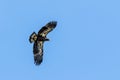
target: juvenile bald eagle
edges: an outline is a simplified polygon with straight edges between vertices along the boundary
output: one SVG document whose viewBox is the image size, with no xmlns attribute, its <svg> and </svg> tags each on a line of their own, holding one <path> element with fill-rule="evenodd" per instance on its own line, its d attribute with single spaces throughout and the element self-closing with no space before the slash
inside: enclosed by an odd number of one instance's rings
<svg viewBox="0 0 120 80">
<path fill-rule="evenodd" d="M 49 41 L 49 39 L 45 36 L 50 32 L 56 27 L 57 23 L 56 21 L 52 21 L 48 23 L 39 30 L 38 34 L 37 34 L 34 32 L 31 34 L 29 39 L 30 43 L 33 43 L 34 41 L 33 50 L 34 58 L 34 62 L 36 65 L 40 65 L 43 59 L 43 44 L 45 41 Z"/>
</svg>

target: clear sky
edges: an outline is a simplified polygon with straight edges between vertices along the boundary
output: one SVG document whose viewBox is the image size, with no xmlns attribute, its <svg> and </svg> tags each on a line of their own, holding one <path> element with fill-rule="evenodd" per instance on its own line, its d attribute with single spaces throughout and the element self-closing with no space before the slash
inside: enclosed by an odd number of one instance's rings
<svg viewBox="0 0 120 80">
<path fill-rule="evenodd" d="M 0 80 L 120 80 L 120 0 L 0 0 Z M 49 42 L 45 42 L 44 47 L 44 60 L 40 66 L 34 66 L 33 54 L 32 50 L 33 44 L 30 44 L 28 40 L 30 35 L 33 31 L 37 32 L 40 28 L 50 21 L 54 20 L 58 22 L 57 27 L 47 36 L 50 40 Z"/>
</svg>

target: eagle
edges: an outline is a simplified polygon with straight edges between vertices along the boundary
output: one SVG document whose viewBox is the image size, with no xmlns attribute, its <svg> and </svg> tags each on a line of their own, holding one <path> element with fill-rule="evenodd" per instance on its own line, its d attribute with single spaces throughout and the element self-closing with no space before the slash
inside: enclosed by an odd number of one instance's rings
<svg viewBox="0 0 120 80">
<path fill-rule="evenodd" d="M 57 21 L 51 21 L 48 23 L 39 30 L 37 34 L 34 32 L 30 35 L 29 40 L 30 43 L 34 43 L 33 46 L 33 47 L 34 61 L 35 65 L 40 65 L 43 60 L 43 44 L 45 41 L 49 41 L 50 40 L 46 37 L 48 33 L 52 31 L 56 26 L 57 25 Z"/>
</svg>

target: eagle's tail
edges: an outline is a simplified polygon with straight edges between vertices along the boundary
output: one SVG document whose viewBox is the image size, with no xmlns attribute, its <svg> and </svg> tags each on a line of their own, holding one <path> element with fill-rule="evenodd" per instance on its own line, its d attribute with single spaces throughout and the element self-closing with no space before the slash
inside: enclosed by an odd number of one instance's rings
<svg viewBox="0 0 120 80">
<path fill-rule="evenodd" d="M 35 55 L 34 56 L 34 62 L 36 65 L 40 65 L 43 59 L 43 55 L 37 54 Z"/>
</svg>

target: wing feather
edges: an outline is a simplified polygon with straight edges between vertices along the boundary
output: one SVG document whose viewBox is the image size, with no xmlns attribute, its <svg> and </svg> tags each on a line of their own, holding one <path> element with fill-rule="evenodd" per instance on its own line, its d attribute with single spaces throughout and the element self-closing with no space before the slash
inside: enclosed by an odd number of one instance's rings
<svg viewBox="0 0 120 80">
<path fill-rule="evenodd" d="M 42 28 L 41 30 L 40 28 L 40 32 L 39 30 L 38 35 L 43 36 L 41 37 L 46 37 L 46 35 L 50 32 L 56 27 L 57 23 L 56 21 L 53 21 L 48 23 L 43 27 Z"/>
<path fill-rule="evenodd" d="M 37 35 L 34 31 L 30 36 L 29 39 L 30 44 L 31 43 L 36 41 L 37 37 Z"/>
</svg>

